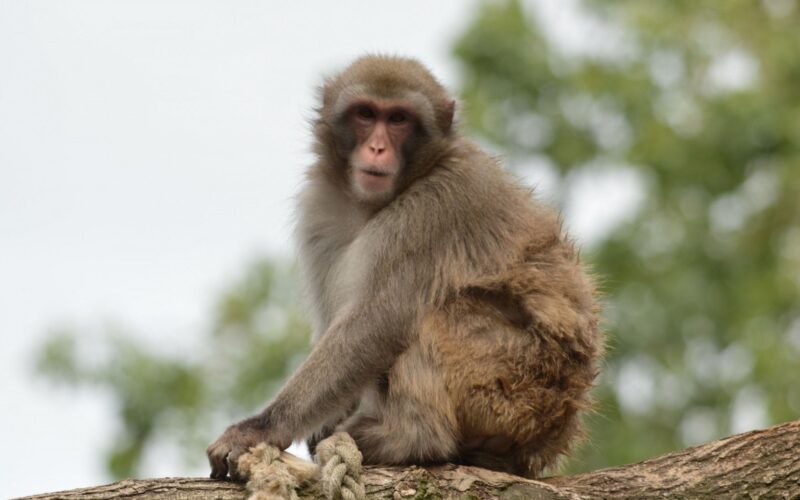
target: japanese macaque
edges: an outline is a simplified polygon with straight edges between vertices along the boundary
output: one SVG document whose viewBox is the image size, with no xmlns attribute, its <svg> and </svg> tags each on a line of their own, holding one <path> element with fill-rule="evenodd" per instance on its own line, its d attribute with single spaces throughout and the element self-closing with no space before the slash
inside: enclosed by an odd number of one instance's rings
<svg viewBox="0 0 800 500">
<path fill-rule="evenodd" d="M 313 314 L 315 347 L 263 413 L 230 426 L 207 450 L 214 478 L 238 477 L 237 457 L 262 441 L 284 449 L 294 440 L 308 438 L 312 454 L 316 442 L 335 431 L 347 431 L 355 440 L 367 464 L 424 464 L 455 462 L 535 477 L 565 454 L 581 434 L 580 412 L 592 406 L 588 393 L 596 376 L 603 343 L 593 285 L 554 212 L 534 202 L 529 188 L 522 186 L 491 157 L 458 133 L 454 119 L 455 102 L 425 67 L 413 59 L 367 55 L 322 85 L 319 113 L 314 125 L 316 163 L 310 168 L 298 204 L 297 241 Z"/>
</svg>

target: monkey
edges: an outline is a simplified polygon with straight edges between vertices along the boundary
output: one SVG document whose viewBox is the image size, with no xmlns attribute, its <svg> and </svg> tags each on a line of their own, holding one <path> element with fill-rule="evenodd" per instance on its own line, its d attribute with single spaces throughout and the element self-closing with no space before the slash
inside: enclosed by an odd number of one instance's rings
<svg viewBox="0 0 800 500">
<path fill-rule="evenodd" d="M 300 266 L 308 291 L 313 326 L 312 351 L 262 413 L 230 426 L 207 450 L 213 478 L 241 479 L 236 459 L 249 448 L 263 442 L 285 449 L 294 440 L 307 439 L 312 454 L 317 441 L 336 431 L 347 431 L 357 443 L 365 464 L 386 465 L 454 463 L 468 464 L 534 478 L 557 463 L 583 434 L 580 415 L 593 406 L 590 394 L 604 349 L 596 287 L 554 210 L 535 201 L 533 194 L 492 157 L 458 131 L 454 99 L 425 66 L 413 58 L 368 54 L 323 82 L 313 127 L 315 162 L 309 169 L 298 199 L 296 235 Z"/>
</svg>

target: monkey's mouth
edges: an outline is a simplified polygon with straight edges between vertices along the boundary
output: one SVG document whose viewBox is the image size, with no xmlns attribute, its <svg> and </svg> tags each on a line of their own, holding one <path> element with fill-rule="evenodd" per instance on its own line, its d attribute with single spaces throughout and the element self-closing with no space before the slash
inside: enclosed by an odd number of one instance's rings
<svg viewBox="0 0 800 500">
<path fill-rule="evenodd" d="M 375 169 L 367 168 L 360 168 L 361 172 L 367 175 L 377 177 L 387 177 L 391 175 L 390 172 L 387 172 Z"/>
</svg>

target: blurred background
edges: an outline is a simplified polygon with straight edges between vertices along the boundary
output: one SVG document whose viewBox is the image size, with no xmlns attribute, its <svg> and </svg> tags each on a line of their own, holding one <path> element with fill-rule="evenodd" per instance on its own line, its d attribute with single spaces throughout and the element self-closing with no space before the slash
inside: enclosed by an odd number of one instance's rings
<svg viewBox="0 0 800 500">
<path fill-rule="evenodd" d="M 610 351 L 597 390 L 598 410 L 588 417 L 591 437 L 556 474 L 616 465 L 800 417 L 800 113 L 800 3 L 796 0 L 638 1 L 407 1 L 387 4 L 362 1 L 271 3 L 254 1 L 0 1 L 0 439 L 0 497 L 99 484 L 123 477 L 207 475 L 203 448 L 230 422 L 257 411 L 307 353 L 308 319 L 298 295 L 291 237 L 292 200 L 309 161 L 309 122 L 319 81 L 367 51 L 421 58 L 462 101 L 461 127 L 504 161 L 544 202 L 559 208 L 586 261 L 601 278 Z"/>
</svg>

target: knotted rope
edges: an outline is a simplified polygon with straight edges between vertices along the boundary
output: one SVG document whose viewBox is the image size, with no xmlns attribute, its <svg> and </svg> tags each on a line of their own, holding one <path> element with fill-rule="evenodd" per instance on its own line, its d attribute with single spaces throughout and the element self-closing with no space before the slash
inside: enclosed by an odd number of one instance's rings
<svg viewBox="0 0 800 500">
<path fill-rule="evenodd" d="M 288 469 L 285 463 L 279 460 L 281 452 L 278 448 L 261 443 L 239 457 L 238 468 L 248 480 L 246 486 L 250 494 L 247 500 L 298 500 L 296 490 L 299 485 L 297 479 Z"/>
<path fill-rule="evenodd" d="M 317 447 L 316 464 L 307 462 L 287 452 L 281 452 L 278 448 L 262 443 L 252 448 L 238 459 L 238 470 L 247 479 L 246 489 L 251 493 L 247 500 L 298 500 L 297 488 L 309 480 L 318 479 L 323 492 L 328 500 L 366 500 L 366 495 L 364 485 L 361 479 L 362 465 L 362 455 L 353 439 L 346 432 L 339 432 L 320 442 Z"/>
<path fill-rule="evenodd" d="M 361 479 L 362 467 L 362 455 L 355 442 L 350 435 L 344 432 L 339 432 L 320 442 L 317 447 L 317 461 L 322 467 L 320 480 L 322 489 L 329 500 L 364 500 L 366 496 L 364 484 Z"/>
</svg>

